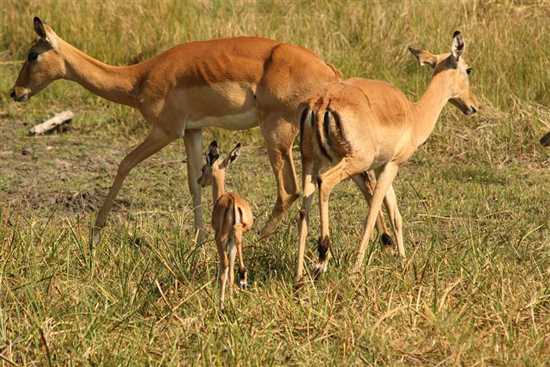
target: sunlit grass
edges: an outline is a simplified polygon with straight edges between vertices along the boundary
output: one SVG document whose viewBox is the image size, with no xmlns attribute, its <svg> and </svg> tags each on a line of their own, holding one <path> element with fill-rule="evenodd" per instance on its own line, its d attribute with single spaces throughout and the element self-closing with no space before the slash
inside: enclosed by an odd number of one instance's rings
<svg viewBox="0 0 550 367">
<path fill-rule="evenodd" d="M 240 35 L 260 35 L 312 48 L 346 75 L 385 79 L 402 88 L 413 99 L 421 95 L 429 78 L 429 70 L 420 68 L 406 50 L 411 43 L 438 52 L 448 51 L 452 32 L 460 28 L 467 42 L 466 58 L 473 68 L 472 84 L 484 107 L 474 118 L 466 118 L 449 105 L 429 141 L 400 173 L 395 185 L 405 223 L 405 239 L 409 260 L 404 268 L 396 256 L 372 244 L 361 279 L 349 279 L 346 273 L 353 259 L 367 207 L 357 190 L 347 182 L 337 187 L 331 203 L 334 258 L 325 277 L 296 294 L 292 286 L 296 241 L 296 207 L 274 236 L 261 242 L 253 232 L 245 237 L 245 260 L 250 271 L 251 289 L 236 293 L 223 314 L 217 310 L 216 256 L 212 239 L 202 248 L 193 244 L 191 202 L 187 188 L 182 142 L 176 142 L 135 169 L 123 187 L 101 244 L 93 249 L 88 244 L 89 226 L 125 152 L 142 139 L 147 129 L 138 113 L 99 99 L 70 82 L 57 82 L 25 105 L 11 103 L 4 92 L 0 96 L 0 363 L 52 365 L 175 365 L 179 364 L 308 365 L 544 365 L 550 358 L 550 151 L 539 146 L 538 138 L 550 128 L 549 66 L 548 4 L 544 1 L 462 1 L 159 1 L 154 5 L 146 1 L 3 1 L 0 11 L 0 91 L 9 90 L 20 66 L 8 62 L 22 60 L 33 36 L 31 16 L 38 15 L 50 23 L 61 37 L 96 57 L 112 64 L 126 64 L 141 53 L 148 57 L 183 41 Z M 228 187 L 248 197 L 257 218 L 257 230 L 266 219 L 275 196 L 274 181 L 257 129 L 247 132 L 206 131 L 205 142 L 215 135 L 226 148 L 241 140 L 244 144 L 242 155 L 228 173 Z M 70 134 L 28 138 L 28 127 L 65 108 L 77 112 Z M 314 210 L 308 264 L 314 259 L 319 220 Z M 202 197 L 208 209 L 212 203 L 209 192 Z M 32 155 L 21 155 L 22 148 L 30 149 Z"/>
</svg>

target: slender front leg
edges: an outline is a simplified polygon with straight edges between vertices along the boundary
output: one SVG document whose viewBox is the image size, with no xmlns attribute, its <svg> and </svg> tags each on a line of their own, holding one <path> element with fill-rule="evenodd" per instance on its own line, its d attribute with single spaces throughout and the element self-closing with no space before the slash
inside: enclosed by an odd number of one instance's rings
<svg viewBox="0 0 550 367">
<path fill-rule="evenodd" d="M 197 181 L 201 174 L 202 140 L 202 132 L 199 128 L 185 131 L 184 142 L 186 151 L 187 163 L 187 172 L 188 186 L 192 196 L 194 219 L 195 236 L 198 232 L 197 240 L 198 244 L 202 244 L 205 240 L 206 234 L 204 226 L 201 203 L 201 187 Z"/>
<path fill-rule="evenodd" d="M 298 197 L 297 179 L 292 154 L 292 145 L 297 133 L 297 128 L 287 120 L 278 115 L 267 116 L 261 127 L 261 129 L 269 156 L 271 165 L 276 179 L 277 187 L 277 200 L 272 210 L 270 217 L 261 231 L 261 238 L 265 238 L 273 233 L 279 223 L 290 207 Z"/>
<path fill-rule="evenodd" d="M 397 164 L 390 162 L 385 165 L 379 175 L 365 225 L 364 233 L 361 242 L 355 264 L 352 270 L 355 273 L 359 273 L 361 270 L 365 252 L 375 224 L 376 218 L 381 208 L 383 200 L 397 173 L 399 167 Z"/>
<path fill-rule="evenodd" d="M 386 208 L 388 211 L 391 223 L 397 240 L 398 250 L 401 257 L 405 259 L 405 250 L 403 241 L 402 218 L 398 208 L 396 195 L 392 185 L 391 184 L 385 196 L 384 201 Z"/>
<path fill-rule="evenodd" d="M 300 213 L 298 229 L 299 233 L 299 238 L 298 253 L 295 278 L 295 283 L 298 287 L 302 280 L 303 275 L 305 251 L 309 221 L 309 215 L 311 208 L 313 196 L 315 189 L 315 185 L 313 181 L 313 173 L 317 170 L 313 169 L 313 163 L 310 161 L 303 162 L 303 199 L 302 208 Z"/>
<path fill-rule="evenodd" d="M 329 199 L 331 191 L 336 185 L 350 176 L 346 170 L 347 166 L 347 162 L 345 160 L 341 160 L 338 164 L 321 174 L 318 180 L 319 184 L 319 200 L 320 210 L 321 234 L 318 245 L 319 260 L 316 266 L 316 277 L 327 270 L 328 264 L 330 257 L 329 207 Z"/>
<path fill-rule="evenodd" d="M 175 139 L 175 136 L 168 135 L 158 128 L 153 128 L 148 137 L 122 160 L 118 168 L 117 174 L 106 198 L 96 218 L 96 221 L 93 229 L 92 240 L 96 245 L 100 240 L 101 229 L 105 226 L 106 220 L 116 197 L 125 179 L 131 170 L 139 163 L 160 150 Z"/>
<path fill-rule="evenodd" d="M 371 177 L 371 172 L 366 172 L 353 176 L 352 179 L 358 187 L 367 201 L 370 207 L 372 198 L 376 184 L 374 177 Z M 389 246 L 393 246 L 393 241 L 388 233 L 388 229 L 384 221 L 382 211 L 380 211 L 376 221 L 376 226 L 378 231 L 380 235 L 380 239 L 383 245 Z"/>
</svg>

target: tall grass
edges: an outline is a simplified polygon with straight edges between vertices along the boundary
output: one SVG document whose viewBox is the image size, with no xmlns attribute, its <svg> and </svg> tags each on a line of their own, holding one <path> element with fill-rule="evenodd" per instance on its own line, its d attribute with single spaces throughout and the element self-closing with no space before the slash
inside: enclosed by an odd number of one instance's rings
<svg viewBox="0 0 550 367">
<path fill-rule="evenodd" d="M 93 249 L 87 245 L 89 227 L 125 152 L 144 137 L 139 114 L 99 99 L 72 83 L 57 82 L 25 105 L 11 103 L 6 93 L 0 93 L 0 365 L 228 365 L 416 365 L 543 366 L 550 360 L 550 185 L 550 153 L 539 146 L 538 135 L 550 127 L 548 1 L 358 1 L 266 1 L 124 1 L 3 0 L 0 5 L 0 92 L 9 90 L 20 66 L 11 62 L 24 59 L 33 36 L 32 17 L 38 15 L 48 22 L 61 37 L 95 57 L 113 64 L 125 64 L 186 41 L 241 35 L 261 35 L 311 48 L 349 77 L 359 76 L 389 80 L 415 99 L 421 95 L 429 79 L 429 70 L 420 68 L 406 50 L 409 45 L 423 46 L 435 52 L 448 52 L 453 30 L 460 29 L 466 38 L 466 59 L 474 69 L 471 82 L 484 108 L 469 120 L 448 106 L 432 137 L 401 173 L 395 184 L 405 225 L 405 244 L 410 258 L 404 268 L 394 255 L 371 245 L 364 277 L 353 280 L 346 275 L 354 256 L 367 206 L 351 184 L 340 184 L 331 198 L 333 257 L 327 276 L 296 294 L 291 287 L 296 238 L 295 210 L 272 238 L 262 242 L 253 234 L 245 237 L 245 256 L 251 277 L 252 289 L 237 293 L 224 314 L 216 308 L 216 257 L 213 242 L 200 249 L 192 242 L 190 200 L 181 166 L 183 143 L 173 144 L 135 169 L 125 183 L 101 244 Z M 243 153 L 228 174 L 228 186 L 243 194 L 251 201 L 259 228 L 269 212 L 275 192 L 267 155 L 256 133 L 223 133 L 222 148 L 244 139 Z M 78 112 L 71 133 L 31 138 L 26 135 L 27 126 L 64 107 Z M 312 238 L 307 255 L 309 264 L 315 257 L 315 239 L 319 223 L 314 212 L 312 219 Z M 205 207 L 211 205 L 210 195 L 204 193 Z"/>
</svg>

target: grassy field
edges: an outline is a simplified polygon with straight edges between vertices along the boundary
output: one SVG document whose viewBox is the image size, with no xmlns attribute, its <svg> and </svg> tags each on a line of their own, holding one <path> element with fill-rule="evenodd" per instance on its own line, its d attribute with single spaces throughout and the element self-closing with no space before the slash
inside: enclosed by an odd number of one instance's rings
<svg viewBox="0 0 550 367">
<path fill-rule="evenodd" d="M 416 365 L 543 366 L 550 361 L 550 149 L 539 146 L 538 138 L 550 128 L 550 3 L 546 1 L 289 1 L 166 1 L 122 1 L 3 0 L 0 9 L 0 168 L 0 366 L 15 365 Z M 395 254 L 372 244 L 362 279 L 349 280 L 346 273 L 355 253 L 367 208 L 355 187 L 346 182 L 337 188 L 331 202 L 335 260 L 324 278 L 294 293 L 292 283 L 296 241 L 296 206 L 274 237 L 261 242 L 254 233 L 245 238 L 245 257 L 252 282 L 250 290 L 236 293 L 223 314 L 217 310 L 216 255 L 212 236 L 202 249 L 192 242 L 192 215 L 184 165 L 183 141 L 173 144 L 132 171 L 120 194 L 99 247 L 88 247 L 88 231 L 123 155 L 144 138 L 148 128 L 136 112 L 102 100 L 74 84 L 59 81 L 26 104 L 11 103 L 8 94 L 32 38 L 32 16 L 40 15 L 68 42 L 109 63 L 124 64 L 189 40 L 240 35 L 261 35 L 309 47 L 347 75 L 389 80 L 415 99 L 421 95 L 429 79 L 429 70 L 420 68 L 406 50 L 409 45 L 423 46 L 437 52 L 448 52 L 452 31 L 460 28 L 466 40 L 466 58 L 474 69 L 471 81 L 484 109 L 470 119 L 448 105 L 432 137 L 401 171 L 395 185 L 405 223 L 405 244 L 410 258 L 404 268 Z M 275 197 L 274 182 L 257 128 L 247 132 L 206 131 L 204 141 L 216 136 L 226 150 L 239 140 L 245 145 L 241 157 L 229 171 L 228 186 L 250 198 L 260 229 Z M 78 113 L 70 133 L 28 138 L 27 128 L 66 108 Z M 316 255 L 314 239 L 308 251 L 308 264 Z M 205 206 L 211 206 L 210 192 L 204 193 Z M 319 229 L 315 211 L 312 232 Z"/>
</svg>

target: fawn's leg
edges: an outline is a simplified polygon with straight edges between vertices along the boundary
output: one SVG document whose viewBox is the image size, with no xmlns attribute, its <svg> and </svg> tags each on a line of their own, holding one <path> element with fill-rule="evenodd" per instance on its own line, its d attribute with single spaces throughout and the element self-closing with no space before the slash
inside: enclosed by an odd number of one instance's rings
<svg viewBox="0 0 550 367">
<path fill-rule="evenodd" d="M 241 224 L 236 224 L 234 227 L 235 240 L 237 252 L 237 254 L 239 261 L 239 275 L 238 279 L 239 283 L 239 288 L 244 289 L 248 286 L 247 279 L 247 270 L 244 263 L 243 252 L 242 248 L 243 242 L 243 233 Z"/>
<path fill-rule="evenodd" d="M 222 311 L 224 307 L 225 293 L 225 289 L 227 282 L 229 266 L 229 261 L 227 251 L 226 252 L 227 239 L 223 239 L 219 237 L 216 237 L 216 240 L 219 258 L 219 277 L 220 295 L 219 306 Z"/>
</svg>

